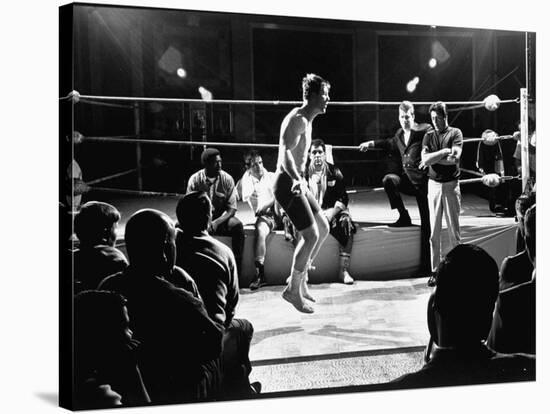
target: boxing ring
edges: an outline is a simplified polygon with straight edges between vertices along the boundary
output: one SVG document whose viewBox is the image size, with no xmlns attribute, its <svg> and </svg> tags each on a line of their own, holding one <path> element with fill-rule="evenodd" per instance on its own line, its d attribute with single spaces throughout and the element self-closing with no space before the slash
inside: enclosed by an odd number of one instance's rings
<svg viewBox="0 0 550 414">
<path fill-rule="evenodd" d="M 217 105 L 233 105 L 280 106 L 302 105 L 302 101 L 279 101 L 145 98 L 83 95 L 74 90 L 61 100 L 67 101 L 73 106 L 87 104 L 131 110 L 134 117 L 134 134 L 121 136 L 86 136 L 76 131 L 78 126 L 73 125 L 73 140 L 104 145 L 124 145 L 128 152 L 135 154 L 135 168 L 126 169 L 87 181 L 88 188 L 83 200 L 101 200 L 114 205 L 123 215 L 119 225 L 117 246 L 124 251 L 124 224 L 131 214 L 142 208 L 156 208 L 176 220 L 175 209 L 178 199 L 183 196 L 182 192 L 150 191 L 143 189 L 143 175 L 142 150 L 147 145 L 169 148 L 194 147 L 216 147 L 223 152 L 225 147 L 244 151 L 249 146 L 267 152 L 276 150 L 279 145 L 271 143 L 256 143 L 209 141 L 204 128 L 199 140 L 153 139 L 145 136 L 140 130 L 140 105 L 155 103 L 185 105 L 202 108 L 203 115 Z M 420 221 L 415 199 L 404 195 L 403 199 L 411 215 L 413 226 L 398 229 L 387 225 L 396 218 L 381 187 L 349 187 L 348 191 L 350 199 L 350 213 L 357 225 L 351 258 L 350 272 L 356 280 L 384 281 L 418 277 L 420 262 Z M 515 253 L 516 226 L 513 218 L 495 218 L 483 198 L 463 192 L 463 203 L 460 220 L 463 243 L 472 243 L 483 247 L 499 263 L 507 256 Z M 519 98 L 504 100 L 492 95 L 481 101 L 466 101 L 446 102 L 448 107 L 463 110 L 482 108 L 493 111 L 503 104 L 520 104 L 522 176 L 499 176 L 499 182 L 521 180 L 523 189 L 527 185 L 529 174 L 527 119 L 527 90 L 521 89 Z M 268 237 L 265 264 L 265 275 L 269 285 L 283 285 L 290 269 L 294 246 L 286 240 L 282 231 L 275 231 Z M 315 267 L 309 274 L 310 283 L 317 284 L 335 282 L 338 274 L 338 245 L 335 239 L 328 237 L 314 263 Z M 253 233 L 254 218 L 247 204 L 240 201 L 236 215 L 245 225 L 245 240 L 240 287 L 247 287 L 254 274 Z M 329 106 L 397 106 L 402 102 L 361 101 L 355 102 L 331 102 Z M 462 168 L 461 187 L 482 182 L 484 178 L 479 172 Z M 489 139 L 493 141 L 515 139 L 512 135 L 499 136 L 491 130 L 490 136 L 464 138 L 464 145 Z M 129 177 L 135 181 L 135 189 L 108 187 L 112 180 Z M 359 151 L 357 146 L 331 145 L 332 152 L 342 152 L 342 159 L 348 151 Z M 446 229 L 442 233 L 442 253 L 449 251 Z M 232 241 L 227 237 L 217 237 L 230 247 Z M 428 105 L 433 102 L 412 102 L 415 106 Z"/>
</svg>

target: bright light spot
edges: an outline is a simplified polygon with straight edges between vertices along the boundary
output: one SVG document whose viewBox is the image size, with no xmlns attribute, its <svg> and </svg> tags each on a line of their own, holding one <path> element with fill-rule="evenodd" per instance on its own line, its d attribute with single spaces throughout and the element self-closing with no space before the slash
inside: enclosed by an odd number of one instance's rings
<svg viewBox="0 0 550 414">
<path fill-rule="evenodd" d="M 206 100 L 212 100 L 213 98 L 213 94 L 205 88 L 202 86 L 201 85 L 198 89 L 199 92 L 201 96 L 201 99 Z"/>
<path fill-rule="evenodd" d="M 417 85 L 419 82 L 419 78 L 420 77 L 416 76 L 407 83 L 406 88 L 407 92 L 412 93 L 416 90 Z"/>
<path fill-rule="evenodd" d="M 437 60 L 435 58 L 431 58 L 429 61 L 429 67 L 433 69 L 434 68 L 437 66 Z"/>
<path fill-rule="evenodd" d="M 181 78 L 185 78 L 187 75 L 187 74 L 186 70 L 182 68 L 178 68 L 176 72 L 179 77 Z"/>
</svg>

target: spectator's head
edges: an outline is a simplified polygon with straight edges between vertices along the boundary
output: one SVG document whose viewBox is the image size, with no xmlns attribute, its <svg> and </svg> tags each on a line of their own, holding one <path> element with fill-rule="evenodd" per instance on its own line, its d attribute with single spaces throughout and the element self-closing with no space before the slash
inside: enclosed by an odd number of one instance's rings
<svg viewBox="0 0 550 414">
<path fill-rule="evenodd" d="M 263 176 L 264 172 L 263 164 L 263 160 L 261 155 L 256 149 L 251 149 L 245 154 L 244 159 L 246 167 L 255 177 L 260 178 Z"/>
<path fill-rule="evenodd" d="M 222 160 L 219 149 L 213 148 L 206 148 L 201 155 L 201 162 L 205 169 L 207 175 L 212 177 L 218 175 L 222 168 Z"/>
<path fill-rule="evenodd" d="M 322 139 L 314 139 L 311 144 L 309 153 L 310 161 L 314 167 L 318 167 L 322 166 L 326 161 L 326 145 Z"/>
<path fill-rule="evenodd" d="M 125 230 L 125 241 L 131 267 L 142 274 L 149 276 L 164 276 L 172 272 L 175 264 L 176 253 L 175 242 L 175 226 L 171 219 L 165 214 L 157 210 L 151 209 L 143 209 L 133 214 L 127 222 Z"/>
<path fill-rule="evenodd" d="M 129 320 L 125 298 L 118 294 L 106 291 L 89 290 L 82 292 L 75 296 L 74 305 L 75 352 L 77 357 L 87 357 L 91 359 L 100 358 L 108 358 L 108 353 L 121 349 L 130 344 L 132 337 L 132 332 L 129 327 Z"/>
<path fill-rule="evenodd" d="M 94 246 L 102 244 L 114 246 L 116 239 L 116 228 L 121 216 L 118 210 L 113 206 L 107 203 L 95 201 L 91 201 L 84 204 L 75 218 L 74 224 L 75 228 L 75 232 L 82 245 L 90 246 Z"/>
<path fill-rule="evenodd" d="M 429 112 L 431 119 L 433 125 L 436 130 L 441 131 L 445 129 L 448 125 L 446 104 L 441 101 L 439 101 L 432 104 L 429 108 Z"/>
<path fill-rule="evenodd" d="M 176 208 L 176 214 L 179 225 L 186 234 L 193 234 L 200 233 L 207 230 L 212 219 L 212 207 L 211 202 L 207 194 L 201 191 L 194 191 L 187 194 L 182 198 L 179 201 Z"/>
<path fill-rule="evenodd" d="M 524 233 L 526 248 L 530 259 L 534 267 L 536 267 L 536 203 L 527 210 L 525 214 L 524 225 Z"/>
<path fill-rule="evenodd" d="M 525 237 L 524 222 L 526 212 L 531 206 L 535 204 L 536 200 L 536 192 L 527 192 L 529 193 L 524 193 L 520 195 L 516 201 L 515 205 L 516 213 L 516 218 L 518 223 L 518 227 L 522 237 Z"/>
<path fill-rule="evenodd" d="M 401 126 L 403 130 L 409 131 L 413 127 L 414 121 L 414 108 L 413 104 L 409 101 L 404 100 L 399 106 L 399 121 Z"/>
<path fill-rule="evenodd" d="M 436 273 L 436 285 L 433 295 L 432 307 L 429 311 L 428 321 L 431 335 L 439 346 L 446 347 L 461 347 L 475 345 L 486 339 L 491 325 L 493 311 L 498 292 L 499 275 L 497 263 L 487 252 L 478 246 L 467 244 L 460 244 L 449 252 L 439 266 Z"/>
</svg>

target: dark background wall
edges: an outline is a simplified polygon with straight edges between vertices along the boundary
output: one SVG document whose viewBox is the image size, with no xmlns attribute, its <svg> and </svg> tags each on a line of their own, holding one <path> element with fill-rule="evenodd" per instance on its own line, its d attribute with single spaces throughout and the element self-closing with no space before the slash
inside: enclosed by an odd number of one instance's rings
<svg viewBox="0 0 550 414">
<path fill-rule="evenodd" d="M 74 61 L 73 88 L 83 94 L 170 98 L 200 98 L 199 86 L 209 89 L 215 99 L 301 100 L 300 81 L 306 72 L 317 73 L 331 81 L 331 100 L 336 101 L 378 100 L 383 101 L 459 101 L 480 100 L 493 93 L 504 99 L 517 98 L 521 87 L 525 87 L 525 32 L 408 25 L 156 9 L 74 5 L 73 48 Z M 125 107 L 94 105 L 83 102 L 76 106 L 75 128 L 86 136 L 131 136 L 137 133 L 144 138 L 155 139 L 237 142 L 277 143 L 280 123 L 290 106 L 185 104 L 179 103 L 122 103 Z M 315 120 L 314 135 L 336 145 L 356 145 L 367 139 L 390 136 L 398 126 L 396 106 L 330 106 L 327 114 Z M 189 174 L 200 167 L 198 161 L 202 148 L 141 145 L 144 189 L 182 191 Z M 129 144 L 101 144 L 86 142 L 77 148 L 77 157 L 88 180 L 136 166 L 136 148 Z M 449 120 L 469 137 L 479 136 L 484 129 L 491 128 L 502 134 L 514 132 L 519 118 L 519 105 L 509 104 L 492 113 L 484 109 L 451 111 Z M 381 180 L 380 154 L 345 151 L 334 153 L 351 185 L 376 185 Z M 225 167 L 236 179 L 242 170 L 242 148 L 222 149 Z M 275 168 L 276 151 L 263 150 L 268 169 Z M 136 178 L 130 176 L 109 184 L 136 187 Z M 427 106 L 417 106 L 417 121 L 428 122 Z M 469 144 L 464 163 L 470 169 L 475 145 Z M 406 84 L 415 77 L 420 79 L 413 94 L 406 91 Z M 428 61 L 436 52 L 441 58 L 435 69 L 428 68 Z M 528 89 L 534 98 L 534 72 Z M 175 72 L 181 66 L 187 75 L 182 78 Z"/>
</svg>

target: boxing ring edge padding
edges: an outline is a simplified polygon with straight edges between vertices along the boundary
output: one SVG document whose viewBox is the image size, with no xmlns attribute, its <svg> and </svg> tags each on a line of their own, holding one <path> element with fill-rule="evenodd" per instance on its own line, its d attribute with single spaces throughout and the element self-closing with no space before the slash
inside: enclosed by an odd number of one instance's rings
<svg viewBox="0 0 550 414">
<path fill-rule="evenodd" d="M 364 223 L 356 223 L 358 228 L 354 238 L 353 248 L 351 257 L 350 272 L 356 280 L 391 280 L 427 276 L 418 274 L 420 263 L 420 226 L 397 228 L 381 225 L 370 226 Z M 461 226 L 462 243 L 472 243 L 485 249 L 499 265 L 505 257 L 515 254 L 516 225 L 494 225 L 492 226 Z M 267 283 L 271 285 L 283 285 L 289 275 L 294 247 L 291 242 L 285 240 L 282 230 L 269 234 L 266 243 L 265 274 Z M 315 269 L 309 272 L 309 282 L 316 284 L 338 282 L 339 250 L 338 243 L 332 236 L 328 236 L 314 262 Z M 241 288 L 247 288 L 254 275 L 254 230 L 252 225 L 246 225 L 245 230 L 245 244 L 243 254 L 242 272 L 239 282 Z M 442 252 L 446 254 L 450 249 L 446 228 L 442 230 Z M 216 238 L 231 247 L 231 238 L 222 236 Z"/>
</svg>

